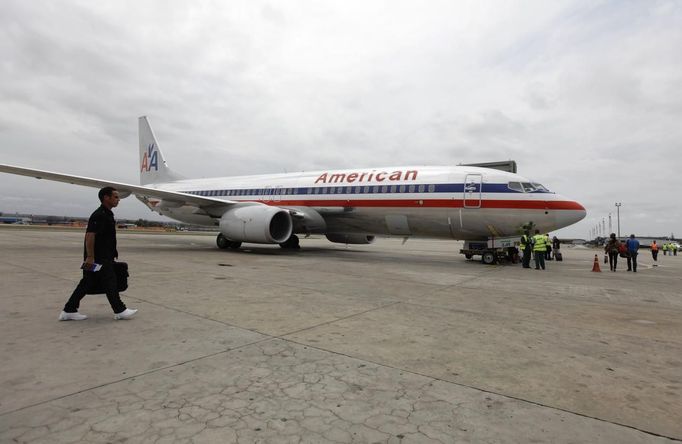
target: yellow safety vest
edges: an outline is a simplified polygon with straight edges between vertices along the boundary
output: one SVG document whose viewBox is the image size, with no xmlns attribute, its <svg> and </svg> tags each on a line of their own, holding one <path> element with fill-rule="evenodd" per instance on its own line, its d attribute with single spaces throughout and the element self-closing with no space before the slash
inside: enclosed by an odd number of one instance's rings
<svg viewBox="0 0 682 444">
<path fill-rule="evenodd" d="M 544 235 L 540 234 L 533 236 L 534 243 L 533 250 L 533 251 L 546 252 L 547 250 L 546 240 Z"/>
<path fill-rule="evenodd" d="M 528 236 L 524 234 L 521 238 L 520 243 L 520 248 L 522 251 L 525 250 L 526 246 L 529 242 L 529 238 Z"/>
</svg>

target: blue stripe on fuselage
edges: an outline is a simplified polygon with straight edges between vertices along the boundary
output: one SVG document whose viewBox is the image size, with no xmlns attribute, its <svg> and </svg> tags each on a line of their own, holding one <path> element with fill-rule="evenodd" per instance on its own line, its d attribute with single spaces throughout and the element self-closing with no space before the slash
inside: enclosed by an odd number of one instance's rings
<svg viewBox="0 0 682 444">
<path fill-rule="evenodd" d="M 289 188 L 290 187 L 273 188 L 235 189 L 180 191 L 184 193 L 210 197 L 254 196 L 291 195 L 335 195 L 378 194 L 433 193 L 463 193 L 464 184 L 417 184 L 369 185 L 321 186 Z M 509 189 L 506 183 L 499 184 L 483 183 L 481 193 L 504 193 L 531 194 Z M 472 192 L 479 193 L 479 184 L 468 184 L 477 188 Z M 536 190 L 531 193 L 552 193 L 548 191 Z"/>
</svg>

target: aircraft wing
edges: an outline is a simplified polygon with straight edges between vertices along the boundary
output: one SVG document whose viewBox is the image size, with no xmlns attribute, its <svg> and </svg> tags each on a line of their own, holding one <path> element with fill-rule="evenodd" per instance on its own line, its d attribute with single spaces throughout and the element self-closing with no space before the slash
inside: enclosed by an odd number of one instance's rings
<svg viewBox="0 0 682 444">
<path fill-rule="evenodd" d="M 0 172 L 25 176 L 84 186 L 99 188 L 111 186 L 117 189 L 122 198 L 134 194 L 143 200 L 158 199 L 166 203 L 174 204 L 178 206 L 185 205 L 195 206 L 204 209 L 207 213 L 220 217 L 225 210 L 234 205 L 239 204 L 238 202 L 165 190 L 149 187 L 104 180 L 27 168 L 3 164 L 0 164 Z"/>
</svg>

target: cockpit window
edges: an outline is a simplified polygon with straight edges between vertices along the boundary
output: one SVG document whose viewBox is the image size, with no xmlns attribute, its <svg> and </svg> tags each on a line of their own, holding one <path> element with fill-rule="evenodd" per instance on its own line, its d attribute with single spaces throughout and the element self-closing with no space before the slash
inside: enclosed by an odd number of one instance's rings
<svg viewBox="0 0 682 444">
<path fill-rule="evenodd" d="M 545 187 L 542 185 L 538 183 L 532 183 L 532 184 L 537 190 L 545 192 L 549 192 L 549 190 Z"/>
<path fill-rule="evenodd" d="M 520 192 L 524 192 L 524 190 L 520 182 L 509 182 L 508 184 L 508 188 L 514 191 Z"/>
<path fill-rule="evenodd" d="M 522 183 L 524 191 L 528 193 L 535 191 L 536 191 L 536 188 L 530 183 Z"/>
</svg>

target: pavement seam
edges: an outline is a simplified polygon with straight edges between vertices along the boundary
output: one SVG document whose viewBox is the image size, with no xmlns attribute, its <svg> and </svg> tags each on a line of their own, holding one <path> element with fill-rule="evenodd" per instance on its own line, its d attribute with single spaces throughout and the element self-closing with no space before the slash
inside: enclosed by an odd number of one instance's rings
<svg viewBox="0 0 682 444">
<path fill-rule="evenodd" d="M 51 402 L 63 399 L 93 390 L 140 377 L 161 371 L 180 366 L 207 358 L 213 357 L 254 345 L 273 340 L 281 340 L 287 342 L 299 343 L 285 339 L 279 335 L 273 335 L 233 325 L 225 322 L 175 308 L 156 303 L 149 302 L 143 299 L 137 298 L 130 298 L 143 302 L 158 306 L 188 315 L 200 318 L 204 320 L 215 322 L 229 327 L 262 335 L 264 338 L 241 345 L 201 356 L 181 362 L 150 370 L 126 377 L 87 388 L 29 405 L 20 407 L 16 409 L 2 413 L 0 413 L 0 417 Z M 287 335 L 296 333 L 328 324 L 389 306 L 398 304 L 401 302 L 395 302 L 339 318 L 295 331 L 284 334 Z"/>
<path fill-rule="evenodd" d="M 486 315 L 501 320 L 518 320 L 526 322 L 532 321 L 535 324 L 550 326 L 555 325 L 555 323 L 546 321 L 539 320 L 536 318 L 521 318 L 517 316 L 506 316 L 502 314 L 491 315 L 483 312 L 464 309 L 459 309 L 446 306 L 434 305 L 427 305 L 409 301 L 401 301 L 403 304 L 435 310 L 446 310 L 450 312 L 472 315 L 480 317 Z M 611 332 L 588 327 L 576 327 L 567 325 L 567 327 L 583 331 L 587 331 L 600 334 L 607 334 L 622 338 L 627 338 L 638 339 L 638 336 L 625 333 Z M 657 342 L 671 345 L 682 346 L 682 342 L 676 342 L 674 339 L 670 340 L 656 339 Z"/>
<path fill-rule="evenodd" d="M 47 400 L 42 401 L 29 405 L 20 407 L 16 409 L 2 413 L 0 413 L 0 417 L 8 415 L 45 404 L 52 402 L 57 401 L 93 390 L 152 374 L 161 371 L 167 370 L 204 359 L 213 357 L 230 352 L 261 343 L 276 339 L 268 336 L 258 340 L 227 349 L 201 356 L 181 362 L 150 370 L 116 380 L 111 381 L 63 395 Z"/>
<path fill-rule="evenodd" d="M 382 367 L 387 368 L 444 383 L 454 385 L 484 393 L 495 395 L 504 398 L 570 414 L 601 422 L 634 430 L 649 435 L 663 438 L 682 443 L 682 439 L 669 436 L 646 430 L 633 426 L 573 411 L 559 407 L 553 406 L 530 400 L 525 399 L 511 395 L 501 393 L 474 386 L 447 380 L 434 376 L 423 374 L 415 371 L 393 366 L 389 364 L 381 363 L 364 358 L 360 358 L 356 357 L 332 350 L 328 350 L 321 347 L 300 342 L 292 339 L 278 338 L 285 341 L 305 347 L 329 353 Z"/>
</svg>

